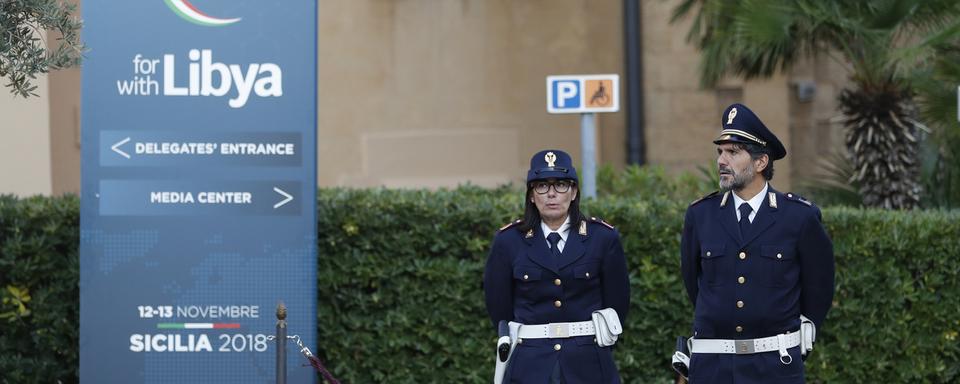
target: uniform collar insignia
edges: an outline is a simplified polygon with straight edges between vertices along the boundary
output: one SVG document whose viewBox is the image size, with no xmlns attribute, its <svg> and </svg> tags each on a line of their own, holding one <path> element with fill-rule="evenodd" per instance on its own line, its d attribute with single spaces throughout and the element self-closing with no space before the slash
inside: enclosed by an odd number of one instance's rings
<svg viewBox="0 0 960 384">
<path fill-rule="evenodd" d="M 721 208 L 724 207 L 729 197 L 730 193 L 729 191 L 727 192 L 725 192 L 721 201 L 720 206 Z"/>
<path fill-rule="evenodd" d="M 534 231 L 535 230 L 531 229 L 530 230 L 529 229 L 525 235 L 525 238 L 532 238 L 534 235 Z"/>
<path fill-rule="evenodd" d="M 587 234 L 587 222 L 584 220 L 582 220 L 579 227 L 579 234 L 583 236 L 586 236 Z"/>
<path fill-rule="evenodd" d="M 769 192 L 768 193 L 769 206 L 772 208 L 777 208 L 777 200 L 776 195 L 773 191 Z"/>
</svg>

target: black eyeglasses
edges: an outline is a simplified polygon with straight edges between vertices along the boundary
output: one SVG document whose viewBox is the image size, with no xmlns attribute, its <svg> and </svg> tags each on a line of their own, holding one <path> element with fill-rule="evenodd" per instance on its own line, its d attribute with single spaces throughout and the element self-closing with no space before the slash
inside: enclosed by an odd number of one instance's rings
<svg viewBox="0 0 960 384">
<path fill-rule="evenodd" d="M 539 181 L 531 184 L 532 189 L 538 194 L 546 194 L 552 185 L 556 193 L 564 193 L 568 192 L 575 183 L 571 181 L 567 180 L 559 180 L 553 182 Z"/>
</svg>

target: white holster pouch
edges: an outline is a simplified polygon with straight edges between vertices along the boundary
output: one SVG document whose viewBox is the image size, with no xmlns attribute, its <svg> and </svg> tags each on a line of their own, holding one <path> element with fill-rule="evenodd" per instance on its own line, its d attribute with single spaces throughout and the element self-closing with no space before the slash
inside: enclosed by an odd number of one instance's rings
<svg viewBox="0 0 960 384">
<path fill-rule="evenodd" d="M 494 384 L 502 384 L 504 375 L 517 343 L 519 329 L 522 324 L 514 322 L 508 322 L 509 331 L 509 335 L 502 336 L 498 339 L 497 346 L 495 369 Z M 505 344 L 509 345 L 509 351 L 505 359 L 501 355 L 501 349 Z"/>
<path fill-rule="evenodd" d="M 801 322 L 800 326 L 801 352 L 802 356 L 805 356 L 812 351 L 816 336 L 816 329 L 814 323 L 808 318 L 802 315 L 800 316 Z"/>
<path fill-rule="evenodd" d="M 592 319 L 596 333 L 596 340 L 598 345 L 602 347 L 611 346 L 615 344 L 619 336 L 622 332 L 622 326 L 617 313 L 612 307 L 592 312 Z"/>
</svg>

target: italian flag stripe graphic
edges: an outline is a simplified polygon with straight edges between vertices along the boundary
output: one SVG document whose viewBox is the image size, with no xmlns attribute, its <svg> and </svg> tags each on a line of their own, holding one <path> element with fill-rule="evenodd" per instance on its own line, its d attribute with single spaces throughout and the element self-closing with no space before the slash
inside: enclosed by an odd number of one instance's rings
<svg viewBox="0 0 960 384">
<path fill-rule="evenodd" d="M 240 324 L 238 323 L 157 323 L 157 329 L 240 329 Z"/>
</svg>

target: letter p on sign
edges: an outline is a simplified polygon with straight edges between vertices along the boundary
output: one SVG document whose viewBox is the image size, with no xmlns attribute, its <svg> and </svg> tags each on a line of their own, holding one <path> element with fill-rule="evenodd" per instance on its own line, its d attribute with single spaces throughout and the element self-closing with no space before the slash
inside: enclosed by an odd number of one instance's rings
<svg viewBox="0 0 960 384">
<path fill-rule="evenodd" d="M 579 87 L 579 82 L 567 80 L 554 81 L 555 93 L 555 108 L 577 108 L 580 106 Z"/>
</svg>

